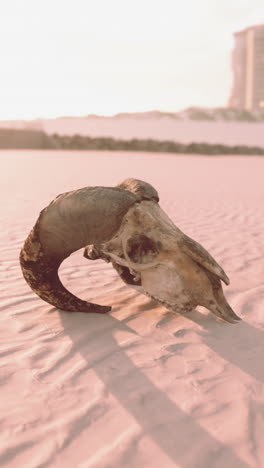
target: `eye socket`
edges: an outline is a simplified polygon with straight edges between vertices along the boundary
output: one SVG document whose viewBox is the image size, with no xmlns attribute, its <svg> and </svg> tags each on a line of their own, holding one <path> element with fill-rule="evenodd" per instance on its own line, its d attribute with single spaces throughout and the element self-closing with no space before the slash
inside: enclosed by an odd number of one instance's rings
<svg viewBox="0 0 264 468">
<path fill-rule="evenodd" d="M 126 252 L 131 261 L 135 263 L 146 264 L 151 262 L 156 257 L 159 252 L 162 245 L 161 242 L 156 242 L 143 234 L 135 234 L 127 241 Z"/>
</svg>

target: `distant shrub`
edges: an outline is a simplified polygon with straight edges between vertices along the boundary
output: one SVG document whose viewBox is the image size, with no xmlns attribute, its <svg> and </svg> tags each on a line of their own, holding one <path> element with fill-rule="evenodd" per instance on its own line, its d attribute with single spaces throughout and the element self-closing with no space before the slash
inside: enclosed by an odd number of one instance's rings
<svg viewBox="0 0 264 468">
<path fill-rule="evenodd" d="M 215 120 L 215 118 L 214 114 L 211 113 L 201 109 L 190 109 L 188 113 L 189 118 L 192 120 L 201 120 L 205 121 Z"/>
<path fill-rule="evenodd" d="M 0 149 L 40 149 L 51 149 L 56 147 L 53 141 L 53 138 L 48 136 L 45 132 L 37 130 L 11 129 L 0 128 Z"/>
</svg>

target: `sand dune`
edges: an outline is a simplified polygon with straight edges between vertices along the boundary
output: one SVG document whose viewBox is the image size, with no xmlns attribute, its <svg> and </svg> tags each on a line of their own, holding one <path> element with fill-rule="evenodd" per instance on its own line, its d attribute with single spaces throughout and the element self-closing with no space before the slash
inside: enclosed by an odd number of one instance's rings
<svg viewBox="0 0 264 468">
<path fill-rule="evenodd" d="M 264 208 L 263 159 L 255 157 L 221 157 L 179 156 L 152 154 L 76 152 L 2 151 L 0 155 L 1 229 L 0 235 L 1 263 L 0 267 L 1 315 L 0 340 L 1 423 L 0 464 L 5 467 L 96 468 L 178 467 L 183 468 L 240 468 L 264 466 L 263 432 L 264 428 L 264 367 L 263 363 L 264 337 L 263 232 Z M 160 193 L 161 205 L 184 232 L 203 244 L 223 267 L 232 281 L 225 289 L 226 296 L 235 312 L 244 319 L 235 325 L 220 322 L 202 307 L 185 316 L 170 312 L 122 283 L 110 266 L 100 261 L 88 262 L 79 251 L 65 261 L 61 269 L 61 278 L 67 287 L 82 298 L 113 306 L 112 312 L 105 316 L 66 313 L 53 308 L 35 296 L 23 279 L 18 262 L 19 250 L 41 209 L 59 193 L 88 185 L 114 185 L 129 176 L 144 179 L 153 184 Z"/>
</svg>

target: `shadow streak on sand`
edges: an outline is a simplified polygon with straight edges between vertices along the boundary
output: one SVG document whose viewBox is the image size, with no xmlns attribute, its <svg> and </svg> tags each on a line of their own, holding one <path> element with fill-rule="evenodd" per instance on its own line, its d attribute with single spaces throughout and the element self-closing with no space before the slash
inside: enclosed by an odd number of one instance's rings
<svg viewBox="0 0 264 468">
<path fill-rule="evenodd" d="M 216 321 L 214 316 L 204 315 L 196 310 L 188 314 L 187 318 L 202 327 L 203 330 L 197 332 L 202 338 L 203 343 L 209 347 L 228 362 L 239 368 L 244 372 L 258 380 L 264 383 L 264 365 L 259 364 L 263 361 L 263 349 L 264 335 L 263 331 L 256 328 L 243 321 L 233 325 L 226 326 L 226 323 Z"/>
<path fill-rule="evenodd" d="M 197 422 L 180 408 L 145 375 L 143 371 L 134 364 L 114 338 L 113 333 L 122 330 L 135 336 L 136 332 L 120 321 L 110 315 L 100 316 L 96 315 L 72 314 L 61 312 L 61 319 L 65 332 L 71 339 L 73 352 L 80 353 L 87 363 L 87 368 L 92 368 L 105 386 L 106 391 L 111 393 L 130 414 L 140 426 L 143 434 L 151 437 L 154 442 L 174 463 L 183 468 L 203 468 L 208 465 L 217 468 L 224 466 L 235 468 L 248 468 L 247 464 L 239 458 L 231 448 L 220 442 L 211 435 Z M 101 355 L 104 348 L 111 351 Z M 107 347 L 105 341 L 102 345 L 102 339 L 107 340 Z M 98 335 L 98 342 L 95 340 Z"/>
</svg>

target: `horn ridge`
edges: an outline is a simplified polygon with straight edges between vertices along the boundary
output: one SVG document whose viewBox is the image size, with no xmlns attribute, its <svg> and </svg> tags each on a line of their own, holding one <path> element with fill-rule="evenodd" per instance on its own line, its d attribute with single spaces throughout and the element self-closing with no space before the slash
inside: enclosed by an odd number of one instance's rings
<svg viewBox="0 0 264 468">
<path fill-rule="evenodd" d="M 144 181 L 137 179 L 133 178 L 129 178 L 122 181 L 119 185 L 118 183 L 117 187 L 130 192 L 136 195 L 140 201 L 147 200 L 156 201 L 154 202 L 159 202 L 159 196 L 157 190 L 150 184 Z"/>
</svg>

